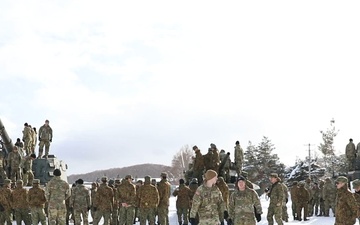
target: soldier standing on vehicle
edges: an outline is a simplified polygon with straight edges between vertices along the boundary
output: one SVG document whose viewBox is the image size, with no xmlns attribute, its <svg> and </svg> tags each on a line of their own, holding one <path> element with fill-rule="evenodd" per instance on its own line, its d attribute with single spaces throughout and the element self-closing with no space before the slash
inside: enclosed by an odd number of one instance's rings
<svg viewBox="0 0 360 225">
<path fill-rule="evenodd" d="M 145 176 L 144 179 L 144 183 L 143 185 L 139 187 L 137 194 L 138 203 L 139 211 L 139 215 L 140 225 L 145 225 L 147 220 L 149 225 L 155 225 L 155 217 L 156 209 L 159 203 L 159 195 L 158 191 L 156 187 L 150 183 L 151 177 L 149 176 Z"/>
<path fill-rule="evenodd" d="M 214 224 L 218 224 L 223 220 L 228 218 L 228 213 L 225 209 L 225 205 L 223 200 L 222 195 L 219 189 L 215 184 L 217 180 L 217 172 L 213 170 L 207 170 L 205 174 L 205 179 L 203 184 L 197 189 L 193 198 L 192 207 L 190 213 L 190 223 L 195 225 L 196 221 L 196 216 L 198 212 L 199 218 L 199 225 Z"/>
<path fill-rule="evenodd" d="M 225 153 L 225 150 L 222 149 L 220 152 L 220 165 L 223 165 L 223 167 L 219 169 L 221 169 L 220 174 L 221 175 L 224 177 L 225 182 L 230 182 L 230 170 L 231 160 L 229 155 L 231 154 L 229 153 Z"/>
<path fill-rule="evenodd" d="M 34 159 L 36 159 L 36 155 L 32 153 L 31 155 L 26 156 L 22 159 L 21 166 L 23 174 L 23 182 L 25 186 L 31 186 L 33 181 L 34 177 L 32 170 L 32 164 Z"/>
<path fill-rule="evenodd" d="M 108 186 L 108 181 L 107 177 L 102 177 L 101 179 L 101 183 L 97 190 L 93 204 L 94 209 L 95 213 L 95 217 L 93 223 L 94 225 L 98 225 L 102 217 L 104 218 L 104 225 L 109 225 L 112 209 L 113 211 L 114 197 L 114 193 L 112 188 Z"/>
<path fill-rule="evenodd" d="M 17 180 L 16 183 L 16 188 L 12 191 L 11 196 L 12 203 L 12 207 L 14 211 L 14 214 L 17 225 L 21 225 L 21 222 L 24 221 L 25 225 L 29 225 L 31 224 L 31 220 L 30 215 L 29 217 L 30 211 L 28 201 L 28 190 L 23 187 L 23 181 L 21 180 Z"/>
<path fill-rule="evenodd" d="M 70 198 L 70 207 L 71 209 L 74 213 L 74 224 L 76 225 L 80 225 L 82 220 L 83 221 L 83 225 L 88 225 L 88 212 L 90 209 L 91 202 L 90 201 L 90 194 L 88 189 L 84 186 L 84 182 L 82 179 L 78 179 L 77 182 L 76 187 L 73 188 L 72 194 Z"/>
<path fill-rule="evenodd" d="M 44 209 L 46 201 L 45 191 L 40 187 L 40 180 L 38 179 L 34 179 L 32 188 L 29 189 L 28 196 L 28 200 L 30 208 L 31 213 L 32 223 L 33 225 L 37 225 L 40 221 L 41 225 L 46 225 L 46 217 Z"/>
<path fill-rule="evenodd" d="M 255 208 L 257 214 L 262 215 L 262 209 L 259 197 L 257 193 L 252 189 L 246 186 L 246 179 L 242 176 L 240 176 L 237 182 L 235 191 L 231 194 L 229 204 L 229 219 L 227 224 L 232 225 L 240 225 L 244 224 L 249 225 L 256 225 L 255 217 L 255 213 L 254 208 Z M 261 216 L 257 219 L 258 223 L 261 219 Z"/>
<path fill-rule="evenodd" d="M 117 200 L 119 203 L 121 207 L 120 208 L 120 220 L 119 218 L 120 224 L 118 225 L 132 224 L 134 220 L 135 216 L 136 194 L 136 188 L 134 184 L 132 183 L 133 179 L 134 178 L 130 175 L 126 175 L 124 181 L 117 189 Z"/>
<path fill-rule="evenodd" d="M 24 126 L 24 130 L 22 131 L 23 133 L 23 137 L 22 139 L 24 143 L 24 148 L 26 155 L 29 155 L 31 151 L 32 137 L 32 130 L 30 126 L 29 127 L 28 123 L 25 123 Z"/>
<path fill-rule="evenodd" d="M 359 210 L 354 197 L 350 190 L 348 188 L 348 180 L 345 176 L 340 176 L 336 179 L 337 195 L 335 215 L 335 225 L 352 225 L 356 223 L 356 218 L 358 217 L 359 211 Z"/>
<path fill-rule="evenodd" d="M 210 146 L 210 148 L 213 154 L 212 155 L 212 161 L 211 159 L 213 168 L 213 170 L 219 172 L 220 160 L 220 155 L 219 151 L 216 146 L 215 144 L 211 143 Z"/>
<path fill-rule="evenodd" d="M 272 184 L 272 186 L 268 194 L 270 201 L 268 209 L 267 220 L 269 225 L 273 225 L 274 223 L 273 217 L 275 217 L 275 221 L 280 225 L 283 225 L 282 216 L 282 205 L 285 197 L 284 194 L 282 186 L 279 182 L 281 181 L 277 174 L 275 173 L 271 173 L 269 179 Z"/>
<path fill-rule="evenodd" d="M 195 156 L 193 164 L 193 178 L 197 178 L 197 179 L 199 183 L 202 183 L 202 178 L 204 169 L 205 169 L 203 156 L 200 150 L 196 145 L 192 147 L 195 153 Z"/>
<path fill-rule="evenodd" d="M 170 192 L 171 186 L 167 179 L 167 174 L 166 172 L 162 172 L 161 175 L 161 180 L 158 185 L 157 187 L 159 194 L 158 216 L 158 218 L 160 225 L 169 225 L 169 220 L 168 216 L 169 210 L 169 204 Z"/>
<path fill-rule="evenodd" d="M 348 164 L 348 168 L 350 172 L 351 171 L 355 170 L 354 163 L 355 163 L 356 155 L 356 150 L 355 146 L 353 142 L 353 138 L 352 140 L 350 137 L 349 142 L 346 146 L 346 148 L 345 152 Z"/>
<path fill-rule="evenodd" d="M 65 225 L 66 223 L 66 209 L 65 200 L 69 198 L 71 194 L 71 191 L 69 185 L 66 181 L 62 180 L 61 179 L 61 172 L 59 169 L 55 169 L 53 173 L 54 176 L 47 184 L 45 192 L 47 201 L 48 201 L 48 215 L 49 225 Z"/>
<path fill-rule="evenodd" d="M 33 127 L 32 138 L 31 149 L 31 153 L 35 153 L 35 149 L 37 142 L 37 132 L 36 127 Z"/>
<path fill-rule="evenodd" d="M 4 224 L 6 221 L 7 225 L 12 225 L 12 216 L 11 199 L 11 195 L 12 191 L 10 186 L 11 184 L 11 180 L 9 179 L 5 179 L 4 182 L 3 186 L 0 190 L 0 203 L 2 207 L 2 210 L 0 210 L 0 224 Z"/>
<path fill-rule="evenodd" d="M 236 141 L 235 145 L 234 156 L 235 157 L 234 160 L 236 168 L 236 170 L 238 177 L 240 176 L 242 172 L 242 168 L 244 159 L 244 155 L 243 150 L 240 145 L 239 141 Z"/>
<path fill-rule="evenodd" d="M 190 205 L 190 201 L 192 197 L 192 194 L 190 189 L 185 184 L 185 183 L 184 179 L 180 179 L 179 182 L 179 187 L 174 190 L 173 195 L 173 196 L 177 197 L 176 203 L 176 207 L 179 225 L 187 225 L 188 223 L 188 213 Z"/>
<path fill-rule="evenodd" d="M 41 158 L 43 153 L 43 149 L 45 145 L 45 158 L 47 158 L 49 153 L 50 143 L 52 142 L 53 134 L 52 128 L 49 125 L 49 120 L 45 120 L 45 124 L 44 125 L 40 127 L 38 135 L 39 135 L 39 151 L 38 158 Z"/>
</svg>

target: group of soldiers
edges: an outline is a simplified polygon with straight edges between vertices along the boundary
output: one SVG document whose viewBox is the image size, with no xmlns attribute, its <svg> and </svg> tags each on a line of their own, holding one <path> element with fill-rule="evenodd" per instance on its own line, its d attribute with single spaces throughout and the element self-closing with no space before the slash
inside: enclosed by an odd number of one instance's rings
<svg viewBox="0 0 360 225">
<path fill-rule="evenodd" d="M 349 142 L 346 146 L 345 151 L 346 159 L 347 157 L 348 169 L 350 171 L 354 171 L 355 169 L 355 167 L 356 159 L 360 157 L 360 141 L 357 145 L 356 147 L 354 143 L 353 142 L 353 138 L 352 140 L 350 137 Z"/>
<path fill-rule="evenodd" d="M 44 145 L 45 147 L 45 158 L 47 158 L 49 153 L 50 142 L 52 141 L 52 129 L 49 125 L 49 121 L 47 119 L 44 125 L 40 127 L 38 135 L 34 126 L 33 128 L 27 123 L 24 124 L 22 142 L 19 137 L 12 150 L 5 157 L 4 151 L 0 152 L 0 176 L 2 180 L 9 178 L 14 183 L 18 180 L 22 179 L 25 186 L 31 186 L 34 176 L 32 170 L 32 161 L 36 158 L 35 151 L 35 147 L 37 143 L 37 135 L 39 140 L 39 151 L 38 158 L 42 157 Z"/>
</svg>

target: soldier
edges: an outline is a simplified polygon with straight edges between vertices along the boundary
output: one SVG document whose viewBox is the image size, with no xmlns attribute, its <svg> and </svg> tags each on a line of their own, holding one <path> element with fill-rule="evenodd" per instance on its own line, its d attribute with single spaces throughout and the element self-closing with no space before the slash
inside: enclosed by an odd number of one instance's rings
<svg viewBox="0 0 360 225">
<path fill-rule="evenodd" d="M 287 207 L 286 205 L 288 201 L 289 195 L 287 186 L 282 182 L 279 183 L 283 186 L 282 187 L 284 192 L 284 199 L 282 207 L 282 217 L 283 221 L 288 222 L 288 219 L 289 215 L 288 217 Z"/>
<path fill-rule="evenodd" d="M 312 216 L 314 212 L 316 216 L 317 215 L 318 215 L 319 210 L 320 198 L 320 190 L 317 182 L 314 182 L 312 189 L 313 196 L 312 203 L 312 207 L 311 207 L 313 211 Z"/>
<path fill-rule="evenodd" d="M 189 214 L 192 206 L 192 201 L 196 191 L 198 187 L 199 187 L 197 178 L 193 178 L 189 185 L 189 188 L 191 192 L 190 205 Z M 195 224 L 198 224 L 199 219 L 198 214 L 197 214 L 195 218 Z M 193 223 L 192 225 L 194 225 Z"/>
<path fill-rule="evenodd" d="M 177 197 L 176 204 L 177 213 L 179 225 L 188 225 L 188 213 L 190 205 L 190 201 L 192 197 L 192 193 L 189 187 L 186 186 L 185 183 L 184 179 L 180 179 L 179 182 L 179 187 L 175 189 L 173 193 L 171 194 L 176 197 Z"/>
<path fill-rule="evenodd" d="M 43 149 L 45 145 L 45 158 L 47 158 L 49 153 L 50 143 L 52 142 L 53 134 L 52 128 L 49 125 L 49 120 L 45 120 L 45 124 L 44 125 L 40 127 L 39 132 L 39 151 L 38 158 L 41 158 L 43 153 Z"/>
<path fill-rule="evenodd" d="M 339 176 L 336 180 L 337 193 L 337 197 L 335 215 L 335 225 L 352 225 L 356 223 L 356 219 L 358 216 L 358 208 L 355 199 L 353 195 L 348 188 L 347 183 L 348 185 L 348 180 L 347 178 L 343 176 Z"/>
<path fill-rule="evenodd" d="M 323 192 L 324 182 L 325 181 L 321 180 L 319 182 L 319 205 L 320 211 L 318 215 L 316 216 L 324 216 L 325 214 L 325 208 L 324 201 Z"/>
<path fill-rule="evenodd" d="M 32 188 L 29 189 L 28 196 L 28 200 L 30 208 L 31 213 L 32 223 L 33 225 L 37 225 L 40 221 L 41 225 L 46 225 L 46 217 L 44 209 L 46 201 L 45 191 L 41 188 L 40 187 L 40 180 L 38 179 L 34 179 Z"/>
<path fill-rule="evenodd" d="M 167 180 L 167 174 L 166 172 L 162 172 L 161 175 L 161 180 L 158 185 L 157 187 L 159 195 L 158 215 L 158 218 L 160 225 L 170 225 L 168 224 L 169 218 L 168 219 L 169 208 L 169 202 L 171 185 L 170 184 Z"/>
<path fill-rule="evenodd" d="M 37 142 L 37 132 L 36 127 L 33 127 L 32 138 L 31 149 L 31 153 L 35 153 L 35 149 Z"/>
<path fill-rule="evenodd" d="M 243 150 L 240 145 L 239 141 L 236 141 L 235 146 L 234 155 L 235 159 L 234 160 L 236 168 L 236 171 L 238 175 L 238 177 L 240 176 L 242 172 L 242 168 L 243 164 L 244 156 Z"/>
<path fill-rule="evenodd" d="M 31 224 L 31 220 L 30 215 L 29 217 L 30 211 L 28 201 L 28 190 L 23 187 L 23 181 L 21 180 L 17 180 L 16 183 L 16 188 L 12 191 L 11 196 L 12 203 L 12 207 L 14 210 L 14 214 L 17 225 L 21 225 L 21 222 L 24 221 L 25 225 L 29 225 Z"/>
<path fill-rule="evenodd" d="M 305 221 L 309 220 L 307 219 L 308 213 L 308 203 L 310 199 L 310 195 L 308 190 L 305 187 L 305 186 L 304 182 L 300 182 L 298 185 L 299 187 L 297 191 L 296 192 L 295 198 L 297 209 L 297 220 L 301 221 L 301 215 L 302 209 L 304 209 L 303 220 Z"/>
<path fill-rule="evenodd" d="M 13 182 L 14 182 L 18 179 L 21 179 L 21 175 L 20 166 L 21 160 L 22 158 L 19 152 L 18 153 L 18 149 L 15 145 L 12 151 L 8 154 L 8 164 L 11 170 L 10 177 Z"/>
<path fill-rule="evenodd" d="M 104 223 L 105 225 L 109 225 L 111 213 L 113 209 L 114 201 L 114 196 L 113 189 L 107 185 L 108 180 L 106 176 L 101 178 L 101 183 L 97 190 L 93 204 L 93 208 L 95 212 L 95 217 L 93 223 L 94 225 L 98 225 L 102 216 L 104 219 Z"/>
<path fill-rule="evenodd" d="M 17 148 L 18 146 L 18 151 L 21 152 L 23 151 L 24 146 L 23 142 L 21 142 L 20 138 L 17 138 L 17 140 L 15 144 L 14 144 Z"/>
<path fill-rule="evenodd" d="M 217 172 L 213 170 L 208 170 L 205 174 L 205 179 L 203 184 L 197 189 L 193 198 L 192 207 L 190 213 L 190 223 L 193 224 L 197 223 L 196 218 L 197 212 L 199 215 L 199 225 L 214 224 L 219 224 L 219 221 L 223 221 L 224 219 L 228 219 L 228 213 L 225 209 L 225 207 L 221 192 L 215 184 L 217 180 Z"/>
<path fill-rule="evenodd" d="M 32 170 L 32 163 L 35 158 L 36 160 L 36 155 L 32 153 L 32 154 L 29 155 L 24 157 L 22 160 L 21 165 L 20 167 L 22 168 L 23 176 L 23 182 L 25 185 L 26 186 L 31 186 L 33 181 L 34 177 Z"/>
<path fill-rule="evenodd" d="M 275 221 L 280 225 L 283 225 L 282 218 L 282 206 L 285 196 L 284 197 L 284 192 L 282 186 L 279 182 L 281 181 L 277 174 L 275 173 L 271 173 L 269 179 L 272 184 L 272 186 L 269 193 L 268 194 L 270 201 L 268 209 L 267 220 L 269 225 L 273 225 L 274 224 L 273 217 L 275 217 Z"/>
<path fill-rule="evenodd" d="M 355 179 L 355 181 L 354 179 L 352 183 L 353 187 L 353 189 L 356 191 L 353 194 L 359 210 L 360 208 L 360 181 L 359 179 Z M 360 218 L 358 215 L 358 219 L 360 223 Z"/>
<path fill-rule="evenodd" d="M 3 186 L 0 190 L 0 203 L 2 207 L 2 210 L 0 210 L 0 224 L 2 224 L 3 225 L 6 221 L 7 225 L 12 225 L 12 219 L 11 210 L 12 212 L 11 205 L 11 195 L 12 191 L 10 187 L 11 183 L 11 180 L 9 179 L 5 179 L 4 182 Z"/>
<path fill-rule="evenodd" d="M 307 216 L 311 216 L 313 215 L 313 211 L 312 207 L 313 203 L 311 202 L 313 202 L 313 198 L 314 192 L 312 190 L 312 183 L 311 178 L 307 178 L 305 182 L 305 186 L 304 184 L 305 189 L 309 192 L 309 198 L 307 210 L 308 214 Z"/>
<path fill-rule="evenodd" d="M 117 199 L 121 207 L 120 208 L 120 220 L 119 218 L 120 224 L 118 225 L 132 224 L 134 220 L 135 216 L 136 194 L 136 188 L 134 184 L 132 183 L 133 177 L 130 175 L 126 175 L 125 178 L 122 183 L 117 189 Z"/>
<path fill-rule="evenodd" d="M 325 217 L 329 217 L 329 212 L 330 208 L 332 209 L 334 216 L 335 214 L 335 206 L 336 192 L 336 188 L 334 184 L 332 182 L 330 178 L 326 178 L 325 181 L 325 183 L 323 189 L 324 208 L 325 212 Z"/>
<path fill-rule="evenodd" d="M 45 193 L 47 201 L 48 201 L 48 216 L 49 224 L 52 225 L 58 224 L 59 225 L 65 225 L 66 223 L 66 209 L 65 200 L 69 198 L 71 194 L 71 191 L 68 183 L 60 178 L 61 174 L 61 172 L 59 169 L 55 169 L 53 173 L 54 177 L 49 181 L 46 187 Z"/>
<path fill-rule="evenodd" d="M 205 167 L 204 166 L 204 161 L 203 156 L 200 150 L 196 145 L 192 147 L 195 152 L 195 156 L 193 164 L 193 178 L 197 178 L 197 180 L 201 183 L 202 183 L 202 179 L 203 173 Z"/>
<path fill-rule="evenodd" d="M 260 222 L 261 219 L 262 209 L 259 197 L 255 191 L 246 186 L 246 179 L 242 176 L 240 176 L 236 184 L 236 190 L 232 193 L 230 197 L 229 208 L 229 217 L 228 224 L 241 225 L 256 225 L 254 208 L 256 209 L 256 213 L 261 216 L 257 218 L 257 222 Z"/>
<path fill-rule="evenodd" d="M 213 152 L 211 148 L 209 148 L 207 153 L 204 156 L 203 154 L 204 166 L 206 171 L 209 170 L 213 170 L 215 167 L 213 160 L 214 159 L 213 154 Z"/>
<path fill-rule="evenodd" d="M 95 216 L 95 214 L 93 202 L 95 198 L 95 196 L 97 189 L 97 183 L 95 182 L 94 181 L 91 185 L 91 190 L 90 188 L 91 194 L 90 193 L 91 201 L 91 206 L 90 213 L 93 220 L 94 220 Z"/>
<path fill-rule="evenodd" d="M 156 187 L 150 183 L 151 177 L 149 176 L 145 176 L 144 179 L 144 183 L 143 185 L 139 187 L 137 194 L 138 203 L 139 211 L 139 215 L 140 225 L 145 225 L 147 219 L 149 225 L 154 225 L 155 223 L 155 215 L 156 207 L 158 206 L 159 202 L 159 195 L 158 191 Z"/>
<path fill-rule="evenodd" d="M 292 205 L 292 213 L 294 220 L 297 220 L 297 214 L 296 197 L 298 189 L 298 182 L 296 181 L 295 180 L 292 184 L 292 186 L 290 190 L 290 194 Z"/>
<path fill-rule="evenodd" d="M 248 177 L 248 173 L 246 171 L 242 171 L 241 174 L 241 176 L 245 178 L 246 182 L 246 186 L 250 188 L 251 189 L 253 189 L 254 188 L 253 183 L 249 181 Z"/>
<path fill-rule="evenodd" d="M 82 179 L 78 179 L 76 183 L 76 188 L 75 186 L 72 190 L 72 194 L 70 198 L 70 208 L 74 213 L 74 224 L 76 225 L 80 225 L 82 220 L 83 220 L 83 225 L 88 225 L 88 212 L 90 209 L 91 204 L 90 199 L 90 194 L 88 189 L 84 186 L 84 182 Z"/>
<path fill-rule="evenodd" d="M 188 170 L 184 171 L 185 182 L 188 184 L 189 184 L 191 178 L 194 177 L 193 172 L 193 163 L 189 163 L 188 166 Z"/>
<path fill-rule="evenodd" d="M 24 130 L 22 131 L 23 133 L 23 137 L 22 139 L 24 143 L 24 148 L 26 155 L 29 155 L 31 151 L 32 137 L 32 130 L 30 126 L 29 127 L 28 123 L 25 123 L 24 126 Z"/>
<path fill-rule="evenodd" d="M 353 142 L 353 138 L 352 140 L 350 137 L 349 142 L 346 146 L 346 150 L 345 151 L 348 164 L 348 168 L 350 172 L 351 171 L 355 170 L 354 165 L 355 160 L 356 156 L 356 151 L 355 146 Z"/>
<path fill-rule="evenodd" d="M 225 182 L 223 177 L 218 177 L 218 179 L 216 183 L 216 184 L 220 191 L 221 191 L 225 206 L 225 210 L 228 210 L 229 198 L 229 188 L 227 184 Z"/>
<path fill-rule="evenodd" d="M 211 143 L 210 146 L 210 148 L 213 154 L 211 155 L 212 157 L 211 159 L 213 168 L 212 168 L 213 170 L 218 172 L 219 171 L 220 159 L 219 151 L 216 146 L 215 144 Z"/>
<path fill-rule="evenodd" d="M 138 204 L 137 200 L 138 200 L 136 196 L 135 212 L 134 223 L 134 224 L 138 221 L 136 220 L 140 217 L 138 216 L 139 214 L 139 208 L 137 202 Z M 136 193 L 138 193 L 138 189 L 143 185 L 143 181 L 141 180 L 137 180 L 135 186 L 136 184 L 135 188 L 136 186 Z"/>
<path fill-rule="evenodd" d="M 6 169 L 6 162 L 4 157 L 3 152 L 0 152 L 0 175 L 1 179 L 0 180 L 3 180 L 7 178 L 6 172 L 4 171 L 6 171 L 5 167 Z"/>
<path fill-rule="evenodd" d="M 220 174 L 221 175 L 223 176 L 225 181 L 228 182 L 230 182 L 230 166 L 231 164 L 230 153 L 225 153 L 225 150 L 221 150 L 220 153 L 220 165 L 223 165 L 223 168 L 219 168 L 221 169 Z"/>
</svg>

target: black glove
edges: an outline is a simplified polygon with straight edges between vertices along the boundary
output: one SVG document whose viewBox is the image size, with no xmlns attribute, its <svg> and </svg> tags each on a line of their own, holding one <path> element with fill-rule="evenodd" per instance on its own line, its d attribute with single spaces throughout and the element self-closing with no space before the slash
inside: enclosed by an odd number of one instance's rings
<svg viewBox="0 0 360 225">
<path fill-rule="evenodd" d="M 97 207 L 93 207 L 93 211 L 97 211 Z"/>
<path fill-rule="evenodd" d="M 227 224 L 229 225 L 233 225 L 233 223 L 232 219 L 228 219 Z"/>
<path fill-rule="evenodd" d="M 26 140 L 22 139 L 23 142 L 26 142 L 24 141 Z"/>
<path fill-rule="evenodd" d="M 257 222 L 260 222 L 261 220 L 261 214 L 255 213 L 255 215 Z"/>
<path fill-rule="evenodd" d="M 189 221 L 192 225 L 196 225 L 196 219 L 194 218 L 190 218 Z"/>
<path fill-rule="evenodd" d="M 39 141 L 41 141 L 41 138 L 39 136 Z"/>
<path fill-rule="evenodd" d="M 52 142 L 52 139 L 48 140 L 51 142 Z"/>
<path fill-rule="evenodd" d="M 92 207 L 87 207 L 87 211 L 89 211 L 91 208 Z"/>
<path fill-rule="evenodd" d="M 288 198 L 287 199 L 286 197 L 285 202 L 288 203 Z"/>
<path fill-rule="evenodd" d="M 225 210 L 224 213 L 224 218 L 226 221 L 229 217 L 228 211 Z"/>
</svg>

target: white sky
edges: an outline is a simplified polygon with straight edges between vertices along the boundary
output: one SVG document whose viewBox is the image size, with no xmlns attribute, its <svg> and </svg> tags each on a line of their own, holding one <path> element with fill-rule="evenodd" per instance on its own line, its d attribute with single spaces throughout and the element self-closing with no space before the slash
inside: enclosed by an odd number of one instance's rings
<svg viewBox="0 0 360 225">
<path fill-rule="evenodd" d="M 50 151 L 68 163 L 70 174 L 144 163 L 156 163 L 170 165 L 173 155 L 184 145 L 197 145 L 205 153 L 211 142 L 232 153 L 235 141 L 239 140 L 245 150 L 249 140 L 257 145 L 265 135 L 272 141 L 282 162 L 291 166 L 297 157 L 304 158 L 308 153 L 306 144 L 311 143 L 314 151 L 321 141 L 320 130 L 326 130 L 330 125 L 331 118 L 335 119 L 335 127 L 340 130 L 335 142 L 338 153 L 343 152 L 349 138 L 353 138 L 357 144 L 360 140 L 357 129 L 360 119 L 357 105 L 360 55 L 359 1 L 229 1 L 222 3 L 215 1 L 184 1 L 177 3 L 166 1 L 101 1 L 0 1 L 0 116 L 13 140 L 22 135 L 23 124 L 27 122 L 38 128 L 48 119 L 54 131 L 54 137 Z"/>
</svg>

